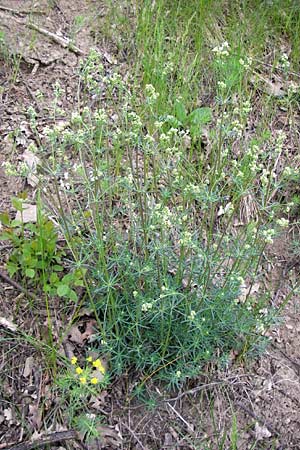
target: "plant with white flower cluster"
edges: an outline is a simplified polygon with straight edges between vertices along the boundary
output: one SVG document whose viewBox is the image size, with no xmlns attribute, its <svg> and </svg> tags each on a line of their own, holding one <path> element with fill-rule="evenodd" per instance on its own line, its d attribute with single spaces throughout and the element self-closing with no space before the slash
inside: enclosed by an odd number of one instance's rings
<svg viewBox="0 0 300 450">
<path fill-rule="evenodd" d="M 55 126 L 44 130 L 46 144 L 51 150 L 52 179 L 59 197 L 71 204 L 59 213 L 65 216 L 56 218 L 63 232 L 67 234 L 74 255 L 79 255 L 87 266 L 90 279 L 90 299 L 98 316 L 99 340 L 110 355 L 112 370 L 119 373 L 133 364 L 139 369 L 174 375 L 174 383 L 194 374 L 197 367 L 214 356 L 219 348 L 225 354 L 236 348 L 243 352 L 245 342 L 255 345 L 258 320 L 264 325 L 269 318 L 258 317 L 256 303 L 241 302 L 241 292 L 257 275 L 258 263 L 266 244 L 271 244 L 281 229 L 288 225 L 288 220 L 278 215 L 269 200 L 279 189 L 280 172 L 276 162 L 284 147 L 285 135 L 279 132 L 267 141 L 254 134 L 249 137 L 249 124 L 253 103 L 243 92 L 231 98 L 232 81 L 224 76 L 217 84 L 222 101 L 216 100 L 215 110 L 194 106 L 190 115 L 176 97 L 176 104 L 181 111 L 181 121 L 172 107 L 160 114 L 162 97 L 150 82 L 145 86 L 142 99 L 140 93 L 133 93 L 118 74 L 104 75 L 98 54 L 92 52 L 87 62 L 81 65 L 81 79 L 86 90 L 97 91 L 105 88 L 106 105 L 93 111 L 86 107 L 72 114 L 70 121 L 62 130 Z M 225 42 L 213 50 L 218 61 L 232 58 L 229 44 Z M 205 150 L 201 145 L 203 129 L 201 119 L 206 125 L 205 134 L 209 143 Z M 247 202 L 253 197 L 254 208 L 248 214 Z M 245 64 L 238 63 L 248 70 L 252 62 L 244 57 Z M 243 208 L 247 209 L 247 217 L 240 219 Z M 176 358 L 171 370 L 166 364 Z M 223 72 L 217 72 L 226 75 L 226 67 L 221 64 Z M 197 134 L 191 129 L 198 125 Z"/>
</svg>

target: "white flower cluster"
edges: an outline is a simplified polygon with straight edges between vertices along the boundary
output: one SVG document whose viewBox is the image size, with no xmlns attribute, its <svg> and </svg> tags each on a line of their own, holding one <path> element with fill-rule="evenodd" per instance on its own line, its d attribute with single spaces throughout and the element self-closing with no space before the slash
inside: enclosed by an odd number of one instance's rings
<svg viewBox="0 0 300 450">
<path fill-rule="evenodd" d="M 247 57 L 243 58 L 240 58 L 239 62 L 241 66 L 242 66 L 247 70 L 249 70 L 251 67 L 253 61 L 251 57 Z"/>
<path fill-rule="evenodd" d="M 300 87 L 299 85 L 292 81 L 289 84 L 288 89 L 288 93 L 291 97 L 294 93 L 295 94 L 299 93 Z"/>
<path fill-rule="evenodd" d="M 225 208 L 221 205 L 218 211 L 217 216 L 219 217 L 223 215 L 229 215 L 234 211 L 234 207 L 232 203 L 230 202 L 225 205 Z"/>
<path fill-rule="evenodd" d="M 70 190 L 71 186 L 69 182 L 69 174 L 68 172 L 64 172 L 63 177 L 63 179 L 60 179 L 60 185 L 63 189 Z"/>
<path fill-rule="evenodd" d="M 268 169 L 264 168 L 263 168 L 261 176 L 261 182 L 263 187 L 265 187 L 269 184 L 269 180 L 270 172 Z"/>
<path fill-rule="evenodd" d="M 145 89 L 146 99 L 148 103 L 154 103 L 159 97 L 159 93 L 157 92 L 152 84 L 147 84 L 145 87 Z"/>
<path fill-rule="evenodd" d="M 245 100 L 242 107 L 242 111 L 243 115 L 247 116 L 250 112 L 251 112 L 252 108 L 250 100 L 246 100 L 246 102 Z"/>
<path fill-rule="evenodd" d="M 187 231 L 183 231 L 181 238 L 179 240 L 179 244 L 184 247 L 194 248 L 193 240 L 193 236 L 191 232 L 186 230 Z"/>
<path fill-rule="evenodd" d="M 133 172 L 132 174 L 131 168 L 127 168 L 127 171 L 126 176 L 122 178 L 123 180 L 124 181 L 130 185 L 133 185 L 134 179 Z"/>
<path fill-rule="evenodd" d="M 249 157 L 249 163 L 248 163 L 251 173 L 254 174 L 258 172 L 258 170 L 263 170 L 263 165 L 258 163 L 259 155 L 261 154 L 261 150 L 260 149 L 257 145 L 254 145 L 250 147 L 247 152 L 247 156 Z"/>
<path fill-rule="evenodd" d="M 127 116 L 130 123 L 130 126 L 136 131 L 141 129 L 143 124 L 142 125 L 142 121 L 140 117 L 136 112 L 132 111 L 130 113 L 129 111 Z"/>
<path fill-rule="evenodd" d="M 95 120 L 102 123 L 106 123 L 108 118 L 106 111 L 102 108 L 95 111 L 94 116 Z"/>
<path fill-rule="evenodd" d="M 226 41 L 225 40 L 222 44 L 213 48 L 212 51 L 214 53 L 220 58 L 229 56 L 230 47 L 228 42 Z"/>
<path fill-rule="evenodd" d="M 283 176 L 286 178 L 290 178 L 296 175 L 297 173 L 294 168 L 292 168 L 288 166 L 287 165 L 283 171 Z"/>
<path fill-rule="evenodd" d="M 164 206 L 164 207 L 159 203 L 157 204 L 156 204 L 154 208 L 152 217 L 155 224 L 158 224 L 164 228 L 170 228 L 172 227 L 173 219 L 173 215 L 169 208 L 170 207 Z M 153 229 L 157 228 L 156 227 L 155 225 L 151 225 L 152 230 Z"/>
<path fill-rule="evenodd" d="M 147 312 L 153 308 L 153 302 L 146 302 L 142 304 L 141 309 L 143 312 Z"/>
<path fill-rule="evenodd" d="M 285 141 L 287 137 L 286 133 L 282 130 L 279 130 L 277 133 L 277 137 L 275 147 L 275 153 L 278 154 L 281 152 L 284 142 Z"/>
<path fill-rule="evenodd" d="M 231 133 L 235 136 L 240 138 L 242 135 L 244 129 L 244 125 L 238 120 L 236 119 L 232 121 L 231 126 Z"/>
<path fill-rule="evenodd" d="M 245 281 L 243 277 L 241 275 L 235 274 L 230 276 L 230 281 L 234 283 L 237 283 L 240 287 L 241 285 L 241 287 L 245 285 Z"/>
<path fill-rule="evenodd" d="M 192 195 L 195 199 L 201 192 L 201 188 L 200 186 L 195 184 L 190 183 L 188 184 L 187 184 L 183 191 L 185 195 Z"/>
<path fill-rule="evenodd" d="M 174 70 L 174 63 L 172 61 L 168 61 L 165 65 L 161 73 L 164 77 L 165 76 L 169 74 L 172 74 Z"/>
<path fill-rule="evenodd" d="M 4 161 L 2 164 L 2 166 L 4 169 L 6 176 L 17 176 L 18 174 L 17 168 L 12 163 L 8 161 Z"/>
<path fill-rule="evenodd" d="M 276 224 L 283 228 L 284 228 L 288 227 L 289 223 L 289 220 L 284 218 L 280 218 L 276 220 Z"/>
<path fill-rule="evenodd" d="M 112 88 L 118 87 L 119 88 L 125 88 L 125 86 L 124 82 L 122 78 L 118 73 L 114 72 L 111 76 L 103 77 L 102 80 L 104 83 Z"/>
<path fill-rule="evenodd" d="M 30 171 L 30 169 L 26 163 L 24 162 L 19 162 L 16 166 L 12 164 L 12 163 L 8 161 L 3 161 L 2 166 L 4 169 L 6 176 L 16 176 L 27 177 Z"/>
<path fill-rule="evenodd" d="M 221 81 L 218 81 L 217 84 L 220 89 L 221 91 L 222 89 L 222 91 L 226 89 L 226 87 L 227 87 L 225 82 Z"/>
<path fill-rule="evenodd" d="M 284 71 L 288 71 L 290 67 L 290 64 L 288 55 L 286 53 L 282 53 L 282 55 L 280 57 L 279 61 L 277 65 L 278 68 L 284 70 Z"/>
<path fill-rule="evenodd" d="M 64 91 L 63 92 L 63 88 L 62 88 L 60 83 L 58 82 L 60 81 L 56 81 L 53 86 L 54 92 L 55 97 L 58 98 L 62 95 Z"/>
<path fill-rule="evenodd" d="M 72 112 L 70 123 L 73 125 L 78 125 L 82 123 L 82 118 L 78 111 L 74 112 Z"/>
<path fill-rule="evenodd" d="M 274 229 L 270 229 L 268 230 L 264 230 L 262 231 L 262 235 L 266 244 L 272 244 L 274 239 L 273 239 L 275 235 L 275 231 Z"/>
<path fill-rule="evenodd" d="M 197 313 L 195 312 L 197 311 L 191 310 L 189 315 L 188 318 L 189 320 L 193 321 L 195 318 Z"/>
</svg>

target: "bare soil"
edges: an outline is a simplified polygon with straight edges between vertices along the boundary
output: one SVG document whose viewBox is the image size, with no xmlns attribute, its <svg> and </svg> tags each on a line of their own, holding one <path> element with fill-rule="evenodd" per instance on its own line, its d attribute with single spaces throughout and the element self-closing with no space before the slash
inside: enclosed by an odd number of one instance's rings
<svg viewBox="0 0 300 450">
<path fill-rule="evenodd" d="M 110 389 L 100 397 L 96 410 L 91 406 L 91 413 L 99 414 L 99 405 L 107 423 L 106 438 L 96 448 L 149 449 L 196 449 L 217 448 L 217 435 L 221 441 L 224 430 L 230 433 L 235 418 L 239 432 L 238 450 L 250 449 L 255 442 L 260 449 L 300 449 L 300 349 L 299 345 L 300 321 L 299 298 L 293 298 L 285 308 L 282 321 L 269 332 L 272 342 L 264 354 L 251 363 L 232 362 L 232 366 L 221 372 L 207 368 L 207 374 L 186 387 L 186 391 L 166 393 L 161 386 L 148 384 L 149 397 L 157 397 L 152 407 L 136 400 L 129 401 L 136 381 L 125 378 L 114 382 Z M 2 166 L 3 161 L 18 162 L 27 146 L 36 139 L 29 125 L 28 107 L 33 106 L 38 112 L 38 127 L 51 126 L 54 122 L 49 115 L 49 105 L 53 100 L 53 85 L 58 80 L 65 91 L 60 106 L 69 112 L 77 107 L 78 69 L 79 61 L 92 46 L 98 48 L 106 65 L 114 65 L 116 56 L 110 53 L 113 48 L 99 48 L 93 38 L 96 16 L 106 12 L 99 1 L 76 0 L 41 0 L 35 4 L 29 0 L 2 0 L 0 8 L 0 30 L 5 32 L 11 56 L 1 62 L 0 71 L 0 137 L 0 212 L 7 211 L 13 216 L 11 197 L 25 190 L 33 200 L 36 191 L 20 177 L 7 177 Z M 47 339 L 47 319 L 44 306 L 34 304 L 28 309 L 28 300 L 18 289 L 1 280 L 0 285 L 1 385 L 0 390 L 0 449 L 31 439 L 40 439 L 47 434 L 65 430 L 65 422 L 51 392 L 51 380 L 41 351 L 28 339 L 22 339 L 23 334 L 42 341 Z M 268 288 L 274 291 L 274 304 L 279 305 L 284 299 L 294 278 L 299 276 L 297 267 L 289 257 L 289 236 L 271 249 L 269 257 L 275 263 L 266 268 Z M 40 27 L 63 37 L 72 36 L 76 17 L 82 16 L 88 19 L 74 37 L 75 43 L 83 53 L 79 55 L 26 26 L 29 14 L 4 10 L 1 6 L 17 11 L 29 11 L 40 10 L 42 14 L 30 14 L 31 20 Z M 49 448 L 95 448 L 72 440 L 49 444 Z M 3 241 L 0 245 L 1 256 L 0 269 L 4 272 L 9 247 Z M 59 306 L 52 309 L 57 327 L 64 327 L 67 316 L 60 315 Z M 17 331 L 4 323 L 3 319 L 17 325 Z M 38 100 L 37 91 L 43 92 L 43 100 Z"/>
</svg>

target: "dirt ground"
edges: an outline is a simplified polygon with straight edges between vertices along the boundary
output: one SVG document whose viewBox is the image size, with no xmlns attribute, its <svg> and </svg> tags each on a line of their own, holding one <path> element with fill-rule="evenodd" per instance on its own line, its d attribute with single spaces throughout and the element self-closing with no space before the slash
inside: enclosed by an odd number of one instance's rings
<svg viewBox="0 0 300 450">
<path fill-rule="evenodd" d="M 247 365 L 233 365 L 221 372 L 214 373 L 208 368 L 207 374 L 179 393 L 164 393 L 162 387 L 151 385 L 148 391 L 157 396 L 156 406 L 148 406 L 135 400 L 129 403 L 130 379 L 117 380 L 99 400 L 107 425 L 105 437 L 97 448 L 146 449 L 195 449 L 218 448 L 207 442 L 216 442 L 216 435 L 231 428 L 235 417 L 239 434 L 238 449 L 250 449 L 255 442 L 260 449 L 300 449 L 300 319 L 299 298 L 293 298 L 285 308 L 281 322 L 269 332 L 271 343 L 263 355 Z M 8 211 L 12 216 L 11 197 L 26 189 L 31 200 L 35 197 L 35 189 L 27 184 L 23 177 L 6 177 L 2 162 L 9 161 L 15 163 L 22 160 L 23 153 L 36 138 L 29 126 L 28 107 L 33 106 L 38 112 L 37 121 L 39 130 L 54 123 L 49 113 L 49 105 L 53 99 L 53 86 L 58 80 L 65 91 L 60 106 L 67 111 L 77 108 L 77 72 L 79 61 L 93 46 L 103 54 L 103 63 L 109 68 L 124 63 L 109 45 L 95 42 L 93 28 L 97 15 L 106 13 L 100 1 L 74 0 L 33 1 L 27 0 L 2 0 L 0 8 L 0 28 L 8 38 L 10 50 L 18 69 L 15 75 L 11 60 L 1 61 L 0 72 L 0 212 Z M 22 293 L 15 287 L 1 279 L 0 288 L 1 381 L 0 416 L 0 449 L 34 438 L 40 439 L 47 434 L 65 430 L 63 417 L 58 420 L 51 419 L 55 402 L 49 393 L 49 380 L 38 349 L 28 341 L 21 341 L 12 330 L 3 325 L 3 319 L 14 322 L 22 332 L 42 340 L 46 320 L 45 311 L 39 307 L 39 322 L 35 305 L 29 312 Z M 279 305 L 284 299 L 292 282 L 298 275 L 298 268 L 289 257 L 288 239 L 271 249 L 269 257 L 273 262 L 266 267 L 268 287 L 273 290 L 274 306 Z M 61 37 L 72 35 L 76 16 L 90 17 L 76 35 L 75 40 L 80 52 L 72 51 L 37 31 L 27 27 L 28 11 L 40 10 L 42 14 L 33 14 L 32 19 L 35 24 Z M 95 448 L 70 440 L 50 444 L 48 448 Z M 4 273 L 8 247 L 3 241 L 0 245 L 0 269 Z M 43 93 L 43 100 L 38 100 L 38 91 Z M 58 326 L 65 326 L 58 317 Z M 24 12 L 16 14 L 13 10 Z"/>
</svg>

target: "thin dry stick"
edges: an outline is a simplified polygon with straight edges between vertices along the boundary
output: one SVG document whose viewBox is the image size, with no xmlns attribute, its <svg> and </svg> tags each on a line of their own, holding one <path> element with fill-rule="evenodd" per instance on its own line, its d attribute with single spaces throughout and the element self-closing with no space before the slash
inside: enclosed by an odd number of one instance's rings
<svg viewBox="0 0 300 450">
<path fill-rule="evenodd" d="M 9 276 L 4 273 L 0 270 L 0 278 L 1 278 L 7 283 L 14 287 L 21 292 L 35 300 L 37 300 L 37 298 L 34 294 L 29 292 L 18 283 L 10 278 Z"/>
<path fill-rule="evenodd" d="M 169 407 L 177 416 L 187 427 L 190 433 L 194 435 L 194 430 L 192 426 L 188 423 L 172 405 L 168 402 L 167 404 Z"/>
<path fill-rule="evenodd" d="M 84 52 L 73 44 L 70 40 L 71 39 L 60 37 L 44 28 L 39 27 L 36 25 L 32 23 L 24 23 L 24 25 L 31 29 L 32 29 L 39 32 L 40 34 L 44 35 L 56 43 L 60 45 L 64 48 L 68 48 L 71 51 L 78 55 L 84 55 Z"/>
<path fill-rule="evenodd" d="M 2 450 L 29 450 L 41 447 L 50 444 L 58 443 L 58 442 L 70 440 L 80 440 L 78 434 L 75 430 L 69 430 L 67 431 L 55 432 L 44 436 L 38 439 L 32 441 L 28 441 L 15 445 L 8 447 L 6 447 Z"/>
<path fill-rule="evenodd" d="M 14 14 L 18 15 L 27 14 L 41 14 L 39 15 L 45 14 L 45 11 L 37 10 L 17 10 L 7 7 L 0 5 L 0 10 L 6 11 L 11 13 Z"/>
<path fill-rule="evenodd" d="M 168 401 L 167 404 L 168 406 L 187 427 L 190 433 L 194 434 L 194 432 L 193 428 L 181 415 Z M 156 390 L 161 397 L 162 395 L 158 388 L 156 388 Z"/>
<path fill-rule="evenodd" d="M 57 44 L 64 48 L 66 48 L 78 55 L 84 55 L 84 52 L 73 44 L 70 39 L 59 36 L 54 33 L 51 32 L 44 28 L 38 26 L 33 23 L 27 22 L 23 20 L 19 19 L 15 17 L 12 17 L 13 20 L 19 24 L 27 27 L 36 31 L 45 36 Z M 5 17 L 5 15 L 1 14 L 0 15 L 0 16 Z"/>
<path fill-rule="evenodd" d="M 183 397 L 187 395 L 196 393 L 202 390 L 215 386 L 224 384 L 228 384 L 230 382 L 223 380 L 225 381 L 219 381 L 213 382 L 199 386 L 190 390 L 184 392 L 180 394 L 176 397 L 167 399 L 163 399 L 162 402 L 167 402 L 176 401 Z"/>
<path fill-rule="evenodd" d="M 122 422 L 120 423 L 129 431 L 140 446 L 142 449 L 143 450 L 148 450 L 142 443 L 136 434 L 135 431 L 132 430 L 126 423 Z"/>
</svg>

